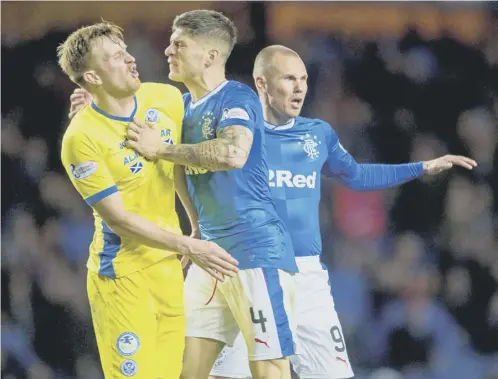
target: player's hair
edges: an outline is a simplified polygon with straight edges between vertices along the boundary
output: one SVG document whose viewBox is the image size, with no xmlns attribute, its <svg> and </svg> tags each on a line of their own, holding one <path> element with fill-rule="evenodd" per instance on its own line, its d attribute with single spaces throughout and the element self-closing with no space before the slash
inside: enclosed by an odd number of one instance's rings
<svg viewBox="0 0 498 379">
<path fill-rule="evenodd" d="M 80 28 L 73 32 L 69 36 L 57 49 L 58 61 L 59 65 L 64 72 L 74 82 L 80 85 L 84 84 L 83 74 L 88 67 L 88 63 L 91 55 L 92 46 L 95 41 L 103 37 L 107 37 L 117 42 L 123 41 L 123 29 L 111 22 L 103 21 L 102 22 Z"/>
<path fill-rule="evenodd" d="M 264 75 L 271 65 L 273 57 L 277 54 L 283 54 L 289 56 L 294 56 L 300 58 L 299 54 L 293 50 L 289 48 L 282 45 L 272 45 L 262 49 L 258 54 L 255 60 L 253 71 L 253 78 L 256 79 L 259 75 Z"/>
<path fill-rule="evenodd" d="M 222 13 L 210 10 L 194 10 L 183 13 L 175 18 L 173 24 L 173 31 L 177 29 L 183 30 L 189 35 L 193 37 L 200 37 L 212 39 L 216 41 L 220 41 L 226 46 L 225 56 L 225 60 L 228 58 L 236 43 L 237 39 L 237 29 L 234 23 Z"/>
</svg>

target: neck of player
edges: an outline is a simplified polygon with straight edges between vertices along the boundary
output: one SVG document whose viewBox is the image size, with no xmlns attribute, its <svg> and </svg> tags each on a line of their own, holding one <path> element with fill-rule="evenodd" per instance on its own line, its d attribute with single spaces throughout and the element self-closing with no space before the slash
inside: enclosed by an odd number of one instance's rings
<svg viewBox="0 0 498 379">
<path fill-rule="evenodd" d="M 188 89 L 192 97 L 192 101 L 195 102 L 207 95 L 225 81 L 226 79 L 224 68 L 223 69 L 211 70 L 207 70 L 198 77 L 190 81 L 184 83 Z"/>
<path fill-rule="evenodd" d="M 97 94 L 93 94 L 94 101 L 98 108 L 109 114 L 113 116 L 120 117 L 129 117 L 132 113 L 134 109 L 135 105 L 134 99 L 134 95 L 128 97 L 122 98 L 116 98 L 106 93 L 99 93 Z"/>
<path fill-rule="evenodd" d="M 279 126 L 287 123 L 293 118 L 286 114 L 279 112 L 275 109 L 271 108 L 270 105 L 266 102 L 262 101 L 264 118 L 265 121 L 273 125 Z"/>
</svg>

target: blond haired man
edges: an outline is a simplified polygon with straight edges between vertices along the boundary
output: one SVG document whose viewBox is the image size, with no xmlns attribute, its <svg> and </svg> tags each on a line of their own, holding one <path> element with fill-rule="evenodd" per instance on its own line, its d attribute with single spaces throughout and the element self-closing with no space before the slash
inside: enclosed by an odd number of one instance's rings
<svg viewBox="0 0 498 379">
<path fill-rule="evenodd" d="M 185 334 L 185 320 L 183 300 L 183 274 L 177 254 L 187 256 L 216 278 L 223 281 L 222 274 L 232 276 L 237 270 L 235 260 L 215 243 L 182 236 L 175 208 L 175 182 L 181 183 L 176 189 L 182 201 L 189 207 L 183 170 L 166 161 L 150 161 L 128 147 L 126 137 L 127 125 L 135 119 L 149 122 L 160 130 L 162 141 L 167 144 L 176 144 L 180 141 L 183 112 L 183 102 L 180 92 L 175 87 L 154 83 L 141 84 L 134 57 L 127 52 L 121 28 L 111 23 L 103 22 L 75 30 L 58 49 L 59 63 L 65 73 L 92 96 L 93 101 L 74 116 L 63 138 L 61 155 L 63 164 L 72 183 L 84 199 L 94 209 L 95 235 L 89 251 L 87 289 L 105 378 L 133 377 L 148 379 L 154 378 L 169 379 L 178 378 L 181 373 Z"/>
</svg>

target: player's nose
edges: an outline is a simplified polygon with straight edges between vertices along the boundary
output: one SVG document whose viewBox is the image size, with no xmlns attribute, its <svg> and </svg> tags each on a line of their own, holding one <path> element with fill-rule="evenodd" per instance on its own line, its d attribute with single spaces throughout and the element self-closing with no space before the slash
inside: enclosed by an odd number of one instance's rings
<svg viewBox="0 0 498 379">
<path fill-rule="evenodd" d="M 297 83 L 296 84 L 294 87 L 294 93 L 302 93 L 304 91 L 304 87 L 301 84 Z"/>
<path fill-rule="evenodd" d="M 170 45 L 165 49 L 164 53 L 166 57 L 168 57 L 172 55 L 172 46 Z"/>
</svg>

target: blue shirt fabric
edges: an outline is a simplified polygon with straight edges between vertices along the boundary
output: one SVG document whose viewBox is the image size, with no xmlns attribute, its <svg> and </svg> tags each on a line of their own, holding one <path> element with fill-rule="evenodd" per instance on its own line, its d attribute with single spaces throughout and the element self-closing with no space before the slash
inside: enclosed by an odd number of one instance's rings
<svg viewBox="0 0 498 379">
<path fill-rule="evenodd" d="M 242 168 L 225 171 L 209 171 L 203 168 L 185 167 L 188 190 L 199 216 L 199 225 L 202 239 L 214 241 L 234 256 L 239 262 L 239 269 L 256 268 L 260 267 L 281 269 L 291 272 L 297 272 L 293 248 L 289 234 L 282 221 L 278 216 L 271 198 L 268 182 L 268 167 L 266 161 L 265 135 L 262 108 L 256 93 L 246 85 L 235 81 L 226 81 L 204 97 L 193 103 L 190 93 L 184 95 L 185 110 L 182 137 L 182 144 L 195 144 L 216 138 L 224 128 L 237 125 L 248 128 L 253 133 L 253 144 L 247 161 Z"/>
</svg>

